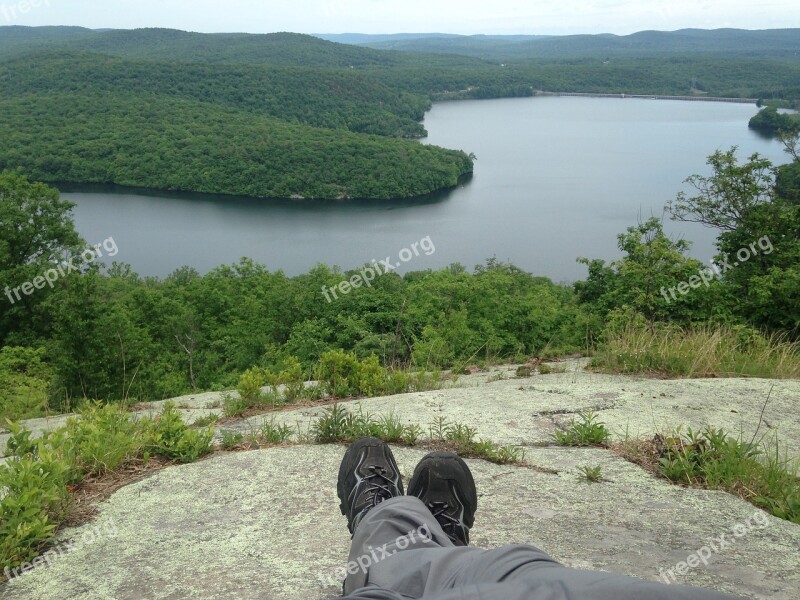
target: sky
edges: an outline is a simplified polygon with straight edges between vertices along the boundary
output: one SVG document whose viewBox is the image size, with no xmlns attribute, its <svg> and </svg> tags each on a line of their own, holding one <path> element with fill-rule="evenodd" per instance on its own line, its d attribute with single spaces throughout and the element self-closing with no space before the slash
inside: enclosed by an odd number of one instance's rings
<svg viewBox="0 0 800 600">
<path fill-rule="evenodd" d="M 467 34 L 532 34 L 555 35 L 582 33 L 606 33 L 625 34 L 651 29 L 666 31 L 690 27 L 708 29 L 726 27 L 753 29 L 800 27 L 800 2 L 794 0 L 586 0 L 233 0 L 0 0 L 0 25 L 73 25 L 94 28 L 118 28 L 163 27 L 203 32 L 240 32 L 263 33 L 286 31 L 305 33 L 372 33 L 437 32 Z"/>
</svg>

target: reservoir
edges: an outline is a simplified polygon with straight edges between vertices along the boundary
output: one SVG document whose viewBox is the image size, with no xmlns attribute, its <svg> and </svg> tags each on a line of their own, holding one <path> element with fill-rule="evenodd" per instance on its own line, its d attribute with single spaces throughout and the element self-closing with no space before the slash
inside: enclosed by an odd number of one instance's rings
<svg viewBox="0 0 800 600">
<path fill-rule="evenodd" d="M 686 187 L 682 180 L 693 173 L 710 174 L 705 158 L 716 150 L 738 146 L 740 160 L 757 151 L 777 164 L 788 161 L 780 143 L 750 131 L 746 123 L 759 109 L 747 104 L 618 98 L 544 97 L 437 103 L 424 119 L 430 136 L 421 142 L 471 152 L 477 156 L 474 175 L 452 190 L 415 200 L 339 202 L 268 200 L 97 187 L 65 188 L 63 197 L 77 204 L 74 212 L 77 230 L 92 245 L 112 236 L 120 250 L 114 260 L 131 264 L 140 275 L 164 277 L 185 264 L 203 273 L 246 256 L 274 271 L 282 268 L 289 276 L 304 273 L 319 262 L 349 268 L 393 256 L 429 236 L 436 251 L 413 256 L 397 270 L 401 272 L 443 267 L 458 261 L 470 268 L 492 257 L 557 281 L 569 282 L 586 277 L 586 267 L 576 263 L 576 257 L 614 259 L 620 256 L 616 235 L 651 216 L 664 217 L 665 228 L 672 237 L 693 241 L 691 254 L 705 263 L 713 257 L 716 231 L 694 224 L 672 222 L 662 211 L 666 202 Z"/>
</svg>

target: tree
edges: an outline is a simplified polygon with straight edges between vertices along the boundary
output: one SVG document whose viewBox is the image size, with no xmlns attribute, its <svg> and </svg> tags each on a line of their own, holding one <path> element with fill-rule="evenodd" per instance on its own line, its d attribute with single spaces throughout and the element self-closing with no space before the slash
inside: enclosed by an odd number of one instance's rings
<svg viewBox="0 0 800 600">
<path fill-rule="evenodd" d="M 689 321 L 708 318 L 713 303 L 708 302 L 713 277 L 707 275 L 708 285 L 692 286 L 690 293 L 677 293 L 676 288 L 682 283 L 701 279 L 702 263 L 685 255 L 691 245 L 685 240 L 672 241 L 664 232 L 661 221 L 654 217 L 637 226 L 631 227 L 618 236 L 618 248 L 625 253 L 621 259 L 608 266 L 601 260 L 578 259 L 589 267 L 588 280 L 575 285 L 579 301 L 590 305 L 604 315 L 613 309 L 632 310 L 641 314 L 651 323 L 661 320 Z"/>
<path fill-rule="evenodd" d="M 75 251 L 81 246 L 82 241 L 75 229 L 71 214 L 74 204 L 60 199 L 58 190 L 41 183 L 33 183 L 18 172 L 2 171 L 0 175 L 0 285 L 5 295 L 0 302 L 0 345 L 5 344 L 14 333 L 17 342 L 25 344 L 33 333 L 34 309 L 46 296 L 52 286 L 46 284 L 29 295 L 21 287 L 28 283 L 42 283 L 45 274 L 64 260 L 65 255 Z"/>
<path fill-rule="evenodd" d="M 792 157 L 792 161 L 788 164 L 779 166 L 777 170 L 775 184 L 775 192 L 778 197 L 796 204 L 800 203 L 800 132 L 794 132 L 792 133 L 781 133 L 780 137 L 781 141 L 784 145 L 785 152 Z"/>
<path fill-rule="evenodd" d="M 687 200 L 680 197 L 672 210 L 674 216 L 707 224 L 722 229 L 716 243 L 719 253 L 715 261 L 723 267 L 721 284 L 728 313 L 759 327 L 796 335 L 800 328 L 800 209 L 798 190 L 800 181 L 800 165 L 797 133 L 782 135 L 786 151 L 793 159 L 791 164 L 780 167 L 774 180 L 770 163 L 754 154 L 744 166 L 736 163 L 733 149 L 727 153 L 715 153 L 708 161 L 714 168 L 714 175 L 710 179 L 694 175 L 691 179 L 702 192 L 700 196 Z"/>
<path fill-rule="evenodd" d="M 771 162 L 755 153 L 741 166 L 736 159 L 737 146 L 725 152 L 717 151 L 708 158 L 707 162 L 712 168 L 714 174 L 709 177 L 696 174 L 684 180 L 698 191 L 698 195 L 690 197 L 684 192 L 680 192 L 674 200 L 667 203 L 667 209 L 675 220 L 700 223 L 707 226 L 729 231 L 735 230 L 748 210 L 761 204 L 771 202 L 774 197 L 774 170 Z"/>
</svg>

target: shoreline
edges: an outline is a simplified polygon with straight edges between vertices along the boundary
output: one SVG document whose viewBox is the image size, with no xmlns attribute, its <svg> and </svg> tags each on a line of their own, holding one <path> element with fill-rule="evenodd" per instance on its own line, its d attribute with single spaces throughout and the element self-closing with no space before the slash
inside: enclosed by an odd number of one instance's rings
<svg viewBox="0 0 800 600">
<path fill-rule="evenodd" d="M 373 205 L 377 203 L 383 203 L 389 206 L 405 206 L 435 203 L 445 200 L 449 193 L 468 182 L 475 175 L 472 171 L 459 176 L 456 185 L 443 187 L 422 195 L 381 199 L 377 198 L 315 198 L 281 197 L 262 197 L 222 193 L 215 193 L 186 190 L 174 190 L 110 183 L 86 182 L 42 181 L 46 184 L 57 189 L 60 194 L 84 194 L 133 195 L 158 198 L 163 197 L 189 201 L 258 203 L 265 202 L 286 206 L 307 205 L 325 206 L 351 204 L 356 205 Z"/>
<path fill-rule="evenodd" d="M 749 98 L 737 98 L 705 96 L 677 96 L 650 94 L 600 93 L 555 92 L 535 91 L 533 97 L 576 97 L 599 98 L 638 99 L 663 100 L 697 101 L 735 103 L 746 104 L 756 104 L 759 99 Z"/>
</svg>

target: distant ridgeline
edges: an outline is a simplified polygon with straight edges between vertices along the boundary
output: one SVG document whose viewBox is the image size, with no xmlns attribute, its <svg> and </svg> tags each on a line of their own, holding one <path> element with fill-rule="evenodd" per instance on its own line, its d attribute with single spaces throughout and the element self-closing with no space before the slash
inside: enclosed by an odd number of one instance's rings
<svg viewBox="0 0 800 600">
<path fill-rule="evenodd" d="M 456 185 L 460 177 L 472 171 L 472 158 L 462 151 L 422 145 L 414 140 L 427 135 L 420 122 L 434 100 L 530 96 L 536 91 L 725 96 L 794 99 L 800 97 L 800 35 L 799 30 L 646 32 L 632 36 L 507 37 L 455 36 L 358 37 L 357 42 L 382 48 L 341 44 L 302 34 L 203 34 L 161 29 L 97 31 L 73 27 L 13 27 L 0 27 L 0 169 L 21 167 L 31 178 L 47 181 L 118 184 L 163 189 L 253 196 L 340 199 L 413 197 Z"/>
</svg>

